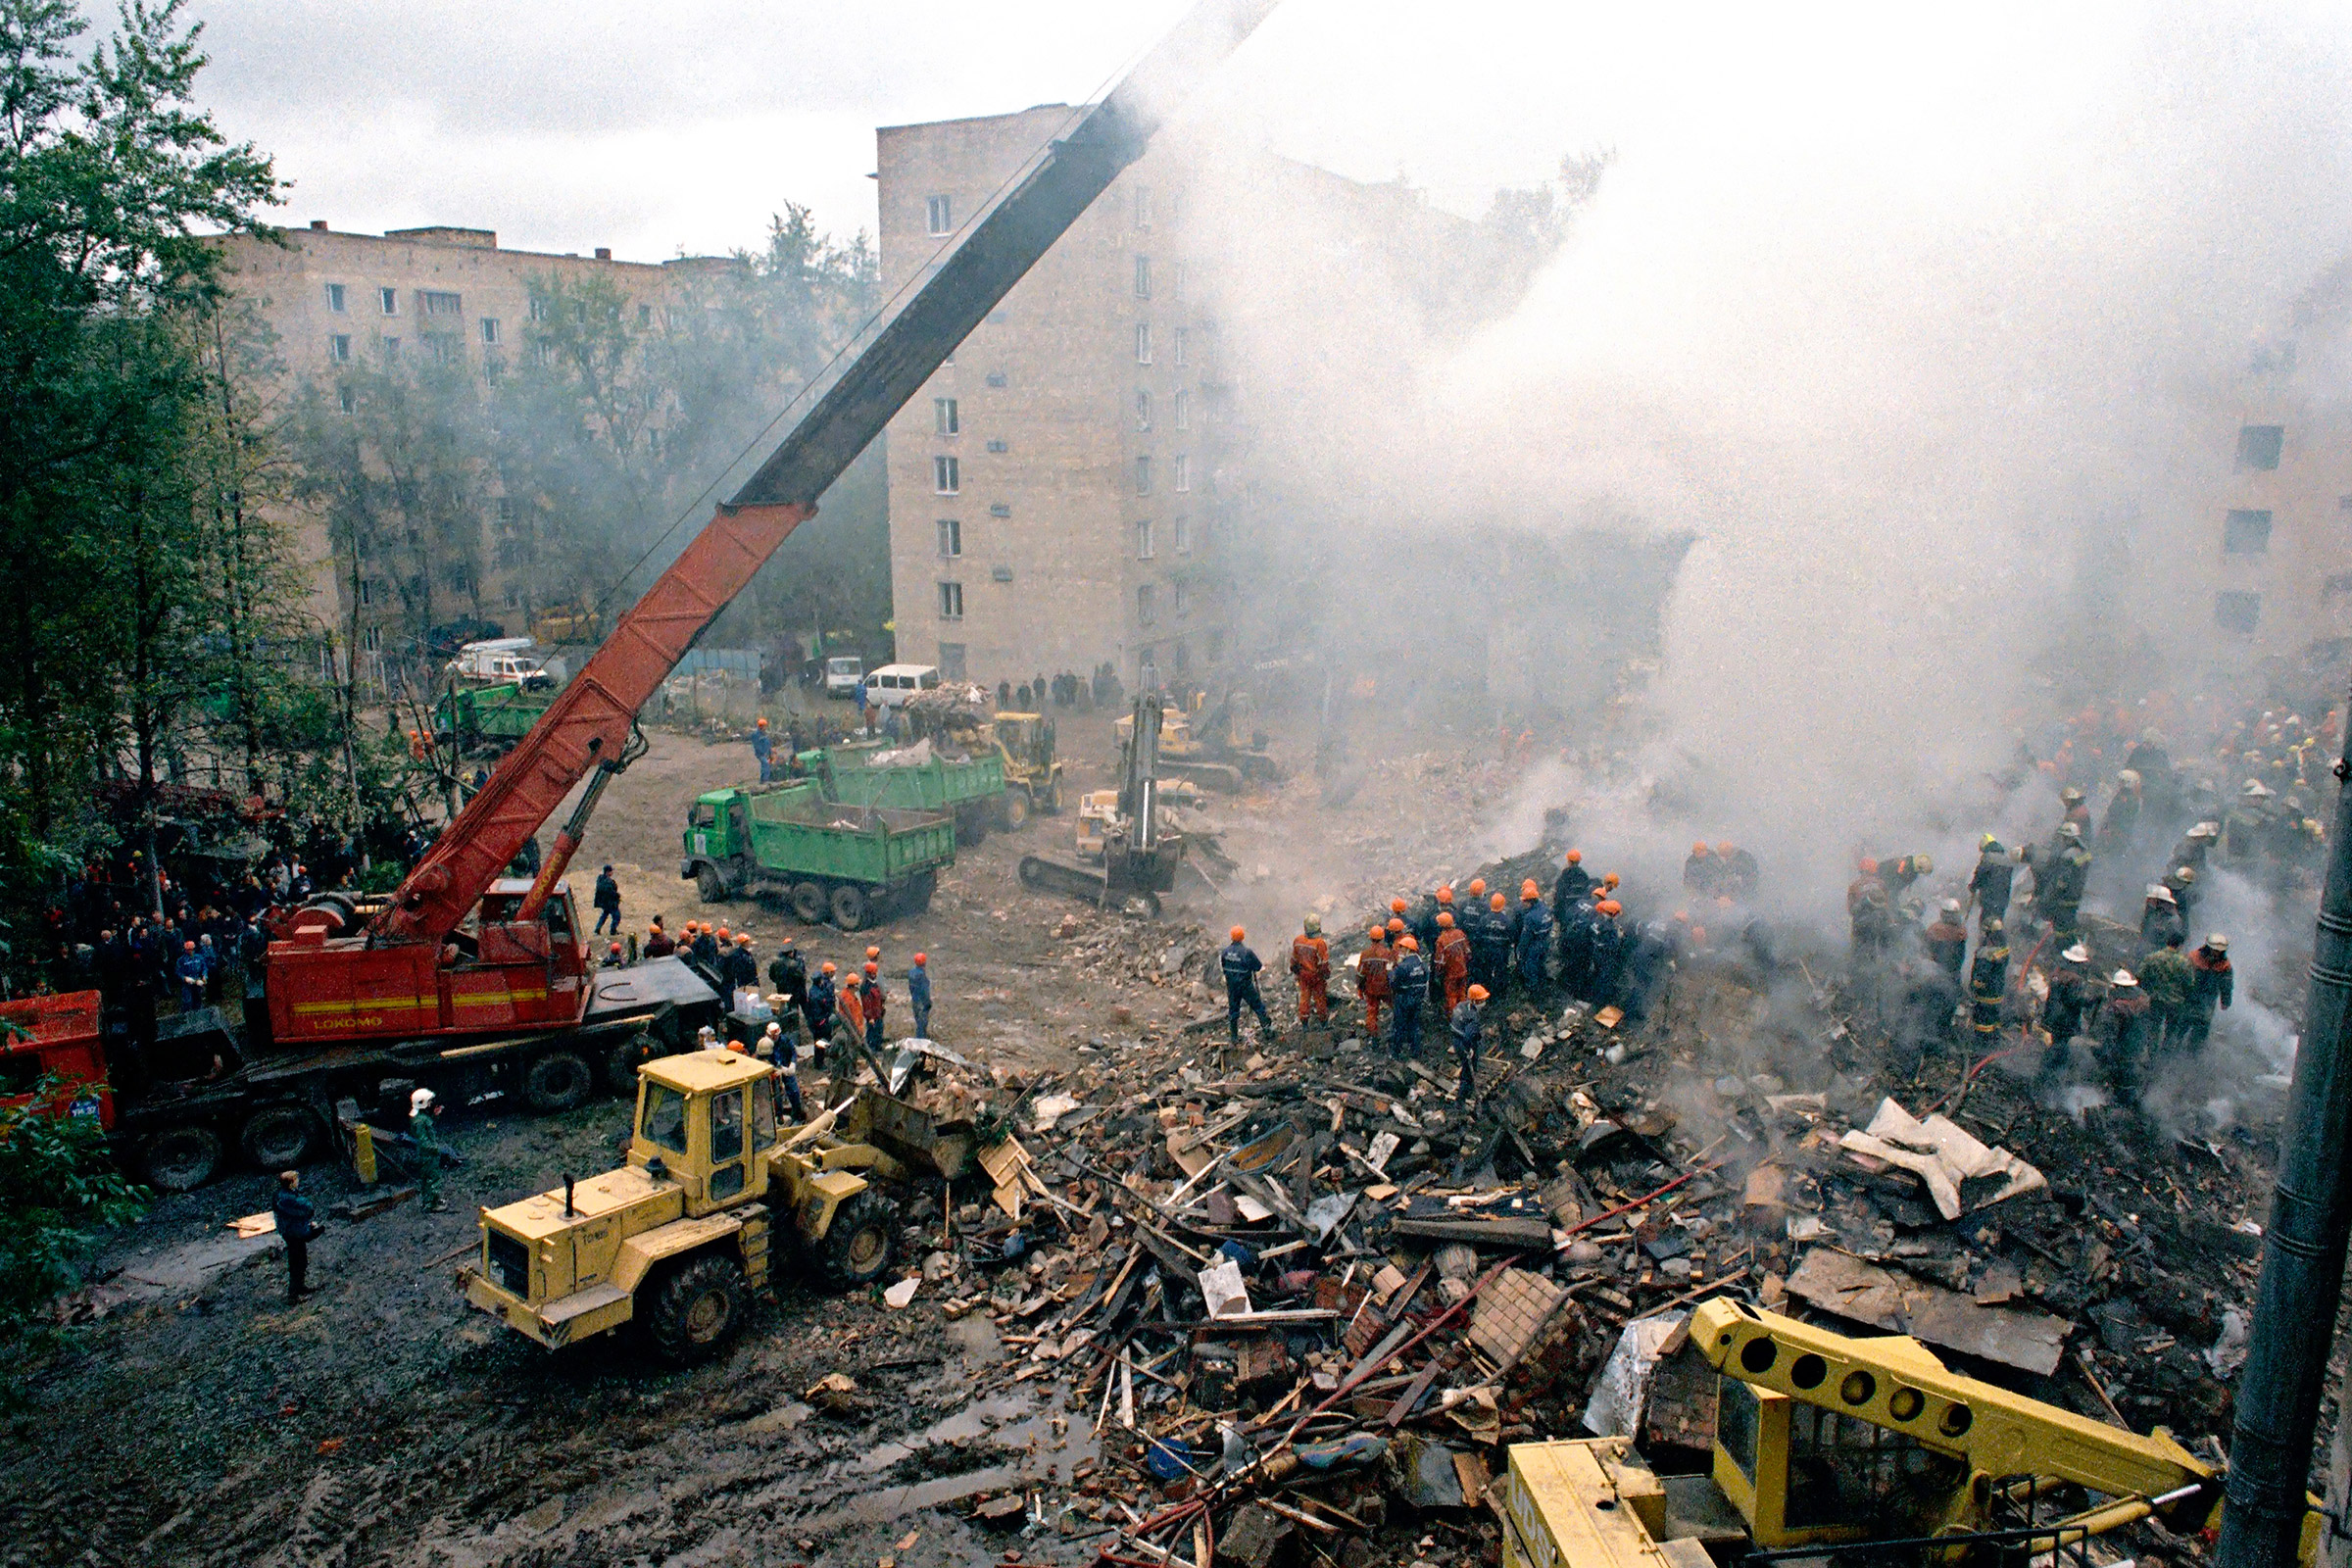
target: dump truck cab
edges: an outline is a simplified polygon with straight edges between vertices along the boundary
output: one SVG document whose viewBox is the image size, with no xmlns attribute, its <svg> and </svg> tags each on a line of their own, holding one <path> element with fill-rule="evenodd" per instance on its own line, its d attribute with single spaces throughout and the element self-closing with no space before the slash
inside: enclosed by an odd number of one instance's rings
<svg viewBox="0 0 2352 1568">
<path fill-rule="evenodd" d="M 769 1063 L 730 1051 L 706 1051 L 658 1059 L 641 1067 L 636 1113 L 624 1166 L 480 1213 L 481 1251 L 457 1277 L 469 1302 L 552 1349 L 641 1320 L 659 1352 L 681 1363 L 710 1354 L 741 1325 L 753 1291 L 768 1286 L 771 1212 L 780 1212 L 825 1282 L 842 1288 L 875 1279 L 891 1261 L 891 1208 L 859 1173 L 898 1174 L 900 1167 L 877 1149 L 829 1137 L 830 1117 L 795 1130 L 780 1122 L 778 1078 Z"/>
</svg>

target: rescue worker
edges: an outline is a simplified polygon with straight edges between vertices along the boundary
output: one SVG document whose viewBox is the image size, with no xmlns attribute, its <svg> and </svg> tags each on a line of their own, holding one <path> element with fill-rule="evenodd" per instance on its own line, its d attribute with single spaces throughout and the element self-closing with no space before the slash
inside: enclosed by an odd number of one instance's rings
<svg viewBox="0 0 2352 1568">
<path fill-rule="evenodd" d="M 885 1043 L 884 1031 L 887 997 L 880 975 L 879 964 L 870 960 L 864 966 L 860 1007 L 864 1022 L 864 1039 L 867 1049 L 878 1055 Z"/>
<path fill-rule="evenodd" d="M 2082 829 L 2071 820 L 2061 823 L 2058 832 L 2061 848 L 2055 859 L 2046 865 L 2037 865 L 2035 900 L 2056 940 L 2071 945 L 2079 934 L 2081 903 L 2084 893 L 2093 857 L 2082 846 Z"/>
<path fill-rule="evenodd" d="M 2134 769 L 2127 767 L 2118 772 L 2116 790 L 2099 824 L 2097 835 L 2097 846 L 2100 853 L 2114 857 L 2129 850 L 2136 833 L 2144 803 L 2141 774 Z"/>
<path fill-rule="evenodd" d="M 1473 910 L 1479 921 L 1468 933 L 1471 945 L 1472 981 L 1487 988 L 1491 996 L 1499 996 L 1506 990 L 1514 954 L 1516 923 L 1508 911 L 1506 899 L 1500 892 L 1488 895 L 1486 908 Z"/>
<path fill-rule="evenodd" d="M 676 952 L 677 944 L 665 929 L 662 919 L 658 917 L 652 922 L 642 953 L 647 958 L 669 957 Z"/>
<path fill-rule="evenodd" d="M 810 979 L 802 1001 L 802 1009 L 808 1028 L 812 1051 L 820 1051 L 830 1037 L 838 1005 L 835 963 L 823 961 L 816 976 Z"/>
<path fill-rule="evenodd" d="M 1987 832 L 1981 842 L 1980 860 L 1971 877 L 1969 888 L 1971 900 L 1980 912 L 1981 921 L 1999 922 L 2005 920 L 2011 900 L 2015 863 L 1998 839 Z"/>
<path fill-rule="evenodd" d="M 2143 953 L 2153 952 L 2184 940 L 2184 929 L 2179 913 L 2176 898 L 2171 889 L 2161 884 L 2152 884 L 2147 887 L 2140 929 L 2140 948 Z"/>
<path fill-rule="evenodd" d="M 773 741 L 769 731 L 768 720 L 763 716 L 756 719 L 755 728 L 750 741 L 751 749 L 758 764 L 759 783 L 768 784 L 773 778 Z"/>
<path fill-rule="evenodd" d="M 1389 974 L 1396 956 L 1388 940 L 1389 933 L 1385 926 L 1375 925 L 1368 929 L 1366 946 L 1358 956 L 1355 977 L 1359 1000 L 1363 1008 L 1366 1039 L 1377 1042 L 1380 1037 L 1380 1007 L 1389 995 Z"/>
<path fill-rule="evenodd" d="M 600 965 L 605 968 L 617 968 L 627 966 L 622 944 L 616 941 L 610 944 L 608 952 Z"/>
<path fill-rule="evenodd" d="M 1760 884 L 1760 867 L 1753 854 L 1730 841 L 1722 841 L 1715 846 L 1716 856 L 1725 868 L 1720 872 L 1719 897 L 1729 897 L 1740 903 L 1752 902 Z"/>
<path fill-rule="evenodd" d="M 173 974 L 179 986 L 182 1012 L 191 1012 L 205 1005 L 205 993 L 209 967 L 193 940 L 182 941 L 180 952 L 174 963 Z"/>
<path fill-rule="evenodd" d="M 1515 955 L 1521 982 L 1531 994 L 1538 991 L 1544 981 L 1545 963 L 1549 956 L 1554 923 L 1551 910 L 1544 901 L 1539 885 L 1531 878 L 1521 885 L 1522 908 L 1519 921 Z"/>
<path fill-rule="evenodd" d="M 1893 919 L 1886 889 L 1879 877 L 1879 861 L 1865 857 L 1858 863 L 1858 875 L 1848 886 L 1846 897 L 1849 918 L 1849 942 L 1854 966 L 1858 969 L 1879 963 L 1893 941 Z"/>
<path fill-rule="evenodd" d="M 792 937 L 787 936 L 781 940 L 776 956 L 768 964 L 766 972 L 771 992 L 783 996 L 785 1007 L 798 1010 L 804 1004 L 808 984 L 808 976 L 805 957 L 798 950 Z"/>
<path fill-rule="evenodd" d="M 423 1200 L 424 1211 L 430 1213 L 447 1212 L 449 1205 L 439 1189 L 439 1174 L 443 1160 L 454 1157 L 454 1152 L 439 1137 L 436 1123 L 443 1106 L 431 1089 L 419 1088 L 412 1093 L 409 1132 L 415 1152 L 419 1198 Z"/>
<path fill-rule="evenodd" d="M 1435 955 L 1435 965 L 1442 988 L 1445 1010 L 1448 1016 L 1465 995 L 1469 982 L 1469 941 L 1459 928 L 1451 911 L 1438 915 L 1438 937 Z"/>
<path fill-rule="evenodd" d="M 1588 888 L 1570 906 L 1560 923 L 1558 980 L 1561 988 L 1570 997 L 1580 1001 L 1587 1000 L 1592 965 L 1591 931 L 1599 918 L 1597 888 Z"/>
<path fill-rule="evenodd" d="M 2191 971 L 2191 991 L 2184 1020 L 2182 1045 L 2192 1053 L 2203 1050 L 2215 1020 L 2216 1009 L 2228 1009 L 2233 1004 L 2234 977 L 2228 952 L 2229 937 L 2218 932 L 2210 934 L 2202 946 L 2187 956 Z"/>
<path fill-rule="evenodd" d="M 1997 1040 L 2002 1003 L 2006 994 L 2010 955 L 2002 923 L 1998 918 L 1984 921 L 1976 955 L 1970 969 L 1968 988 L 1973 1032 L 1979 1052 L 1989 1052 Z"/>
<path fill-rule="evenodd" d="M 1673 965 L 1676 944 L 1671 920 L 1653 919 L 1639 926 L 1632 943 L 1627 963 L 1623 1008 L 1627 1019 L 1638 1023 L 1647 1018 L 1667 988 Z"/>
<path fill-rule="evenodd" d="M 300 1176 L 298 1171 L 286 1170 L 279 1174 L 280 1190 L 273 1199 L 272 1210 L 276 1223 L 276 1232 L 284 1244 L 288 1269 L 288 1306 L 297 1305 L 303 1297 L 314 1292 L 307 1282 L 310 1242 L 319 1233 L 320 1227 L 316 1223 L 314 1205 L 299 1194 Z"/>
<path fill-rule="evenodd" d="M 927 955 L 921 951 L 913 955 L 907 977 L 908 1001 L 913 1017 L 914 1036 L 924 1039 L 931 1039 L 929 1024 L 933 1003 L 931 976 L 927 966 Z"/>
<path fill-rule="evenodd" d="M 2072 785 L 2062 788 L 2060 796 L 2063 811 L 2062 822 L 2075 824 L 2082 835 L 2087 836 L 2092 828 L 2091 814 L 2087 807 L 2085 792 L 2081 788 Z"/>
<path fill-rule="evenodd" d="M 2148 1042 L 2152 1053 L 2160 1056 L 2180 1049 L 2185 1039 L 2194 984 L 2194 971 L 2182 948 L 2184 937 L 2169 936 L 2166 945 L 2143 958 L 2137 975 L 2142 993 L 2149 1004 L 2151 1019 Z"/>
<path fill-rule="evenodd" d="M 592 904 L 598 914 L 591 935 L 601 935 L 606 933 L 609 920 L 611 933 L 617 935 L 621 929 L 621 895 L 611 863 L 603 866 L 594 884 Z"/>
<path fill-rule="evenodd" d="M 798 1044 L 794 1036 L 783 1029 L 780 1023 L 770 1021 L 764 1032 L 763 1048 L 759 1054 L 766 1056 L 774 1065 L 793 1119 L 796 1123 L 808 1120 L 797 1075 Z"/>
<path fill-rule="evenodd" d="M 1301 934 L 1294 939 L 1290 960 L 1290 969 L 1298 988 L 1298 1008 L 1299 1025 L 1302 1029 L 1311 1021 L 1329 1028 L 1329 1003 L 1328 990 L 1331 968 L 1329 942 L 1322 936 L 1319 915 L 1311 912 L 1304 916 Z"/>
<path fill-rule="evenodd" d="M 1722 864 L 1713 858 L 1709 845 L 1702 841 L 1693 843 L 1684 865 L 1682 875 L 1683 885 L 1695 897 L 1712 898 L 1720 885 Z"/>
<path fill-rule="evenodd" d="M 2255 778 L 2248 778 L 2241 788 L 2238 802 L 2225 817 L 2223 824 L 2223 844 L 2231 860 L 2248 864 L 2256 859 L 2263 850 L 2272 814 L 2270 804 L 2275 792 Z"/>
<path fill-rule="evenodd" d="M 2202 820 L 2195 823 L 2187 830 L 2170 858 L 2174 865 L 2190 867 L 2201 874 L 2206 867 L 2212 848 L 2219 842 L 2220 826 L 2216 821 Z"/>
<path fill-rule="evenodd" d="M 1231 928 L 1229 946 L 1220 954 L 1220 966 L 1227 992 L 1229 1040 L 1237 1048 L 1240 1044 L 1240 1017 L 1245 1004 L 1256 1016 L 1262 1041 L 1271 1041 L 1276 1035 L 1260 994 L 1257 976 L 1263 967 L 1260 957 L 1246 944 L 1246 928 L 1237 924 Z"/>
<path fill-rule="evenodd" d="M 1554 881 L 1551 903 L 1555 925 L 1566 926 L 1569 908 L 1591 889 L 1593 881 L 1583 866 L 1581 850 L 1571 848 L 1566 852 L 1561 871 Z"/>
<path fill-rule="evenodd" d="M 1893 860 L 1880 862 L 1878 877 L 1887 893 L 1890 902 L 1899 905 L 1917 881 L 1934 870 L 1933 857 L 1925 853 L 1901 857 Z"/>
<path fill-rule="evenodd" d="M 2192 921 L 2192 910 L 2197 898 L 2197 872 L 2193 866 L 2178 865 L 2165 873 L 2159 882 L 2173 892 L 2175 904 L 2185 929 Z"/>
<path fill-rule="evenodd" d="M 1595 918 L 1587 941 L 1591 956 L 1587 983 L 1587 1000 L 1596 1007 L 1604 1007 L 1616 1003 L 1623 978 L 1626 950 L 1625 934 L 1616 921 L 1623 907 L 1615 899 L 1604 899 L 1595 906 Z"/>
<path fill-rule="evenodd" d="M 2079 942 L 2062 951 L 2059 963 L 2048 976 L 2048 991 L 2040 1010 L 2040 1023 L 2049 1041 L 2036 1073 L 2036 1083 L 2045 1086 L 2060 1077 L 2069 1055 L 2069 1041 L 2085 1031 L 2100 1000 L 2088 968 L 2090 954 L 2086 945 Z"/>
<path fill-rule="evenodd" d="M 716 939 L 708 921 L 699 923 L 689 921 L 689 930 L 694 934 L 690 951 L 694 960 L 707 968 L 715 969 L 719 954 Z"/>
<path fill-rule="evenodd" d="M 737 933 L 732 953 L 726 958 L 723 973 L 732 988 L 756 989 L 760 978 L 758 961 L 753 951 L 752 938 L 749 933 Z"/>
<path fill-rule="evenodd" d="M 1482 1011 L 1489 995 L 1485 986 L 1472 984 L 1466 991 L 1462 1000 L 1451 1008 L 1448 1018 L 1454 1052 L 1460 1066 L 1461 1077 L 1456 1099 L 1465 1103 L 1473 1102 L 1476 1096 L 1475 1069 L 1480 1051 L 1482 1031 Z"/>
<path fill-rule="evenodd" d="M 1393 1007 L 1390 1054 L 1398 1059 L 1418 1056 L 1420 1016 L 1430 990 L 1430 965 L 1420 954 L 1418 940 L 1408 933 L 1396 938 L 1397 956 L 1390 974 Z"/>
<path fill-rule="evenodd" d="M 2120 968 L 2111 977 L 2109 993 L 2094 1022 L 2093 1032 L 2096 1043 L 2096 1054 L 2114 1089 L 2126 1099 L 2136 1099 L 2140 1082 L 2140 1064 L 2146 1050 L 2146 1038 L 2150 1022 L 2150 1006 L 2133 973 Z"/>
<path fill-rule="evenodd" d="M 858 1047 L 865 1037 L 864 991 L 860 972 L 853 970 L 848 980 L 840 986 L 835 1011 L 832 1067 L 835 1084 L 845 1089 L 854 1080 Z"/>
<path fill-rule="evenodd" d="M 1925 929 L 1924 940 L 1928 955 L 1934 963 L 1957 983 L 1965 963 L 1968 937 L 1965 925 L 1965 911 L 1957 899 L 1945 898 L 1939 905 L 1937 918 Z"/>
</svg>

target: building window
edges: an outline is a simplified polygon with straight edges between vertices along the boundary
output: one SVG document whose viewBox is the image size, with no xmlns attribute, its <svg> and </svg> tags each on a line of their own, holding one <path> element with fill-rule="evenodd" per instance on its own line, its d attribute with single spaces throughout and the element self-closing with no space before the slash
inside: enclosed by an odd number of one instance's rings
<svg viewBox="0 0 2352 1568">
<path fill-rule="evenodd" d="M 1001 371 L 987 373 L 985 380 L 987 387 L 1002 389 L 1007 385 L 1007 378 L 1004 372 Z"/>
<path fill-rule="evenodd" d="M 373 602 L 373 585 L 372 580 L 363 578 L 356 585 L 358 598 L 357 602 L 362 607 L 370 607 Z"/>
<path fill-rule="evenodd" d="M 1004 454 L 1008 452 L 1008 443 L 999 438 L 986 442 L 986 451 L 992 454 Z"/>
<path fill-rule="evenodd" d="M 344 314 L 346 310 L 345 286 L 340 283 L 326 283 L 325 290 L 328 311 L 334 314 Z"/>
<path fill-rule="evenodd" d="M 951 197 L 944 194 L 930 196 L 927 200 L 927 231 L 934 236 L 946 236 L 954 231 Z"/>
<path fill-rule="evenodd" d="M 1138 560 L 1151 560 L 1154 557 L 1153 525 L 1152 521 L 1146 520 L 1136 523 L 1136 551 Z"/>
<path fill-rule="evenodd" d="M 963 616 L 963 587 L 959 581 L 943 581 L 938 584 L 939 612 L 942 619 L 960 620 Z"/>
<path fill-rule="evenodd" d="M 1156 622 L 1156 594 L 1154 585 L 1145 584 L 1139 586 L 1136 592 L 1137 617 L 1139 625 L 1150 626 Z"/>
<path fill-rule="evenodd" d="M 2259 555 L 2267 553 L 2272 527 L 2273 514 L 2267 510 L 2232 509 L 2227 513 L 2224 544 L 2226 553 L 2232 555 Z"/>
<path fill-rule="evenodd" d="M 1174 265 L 1172 284 L 1173 297 L 1180 302 L 1186 298 L 1187 288 L 1187 265 L 1181 262 Z"/>
<path fill-rule="evenodd" d="M 1190 488 L 1189 464 L 1189 454 L 1177 453 L 1173 460 L 1173 489 L 1178 492 L 1188 492 Z"/>
<path fill-rule="evenodd" d="M 486 346 L 496 346 L 501 340 L 499 318 L 484 318 L 480 319 L 479 327 L 481 343 Z"/>
<path fill-rule="evenodd" d="M 2259 623 L 2261 600 L 2259 593 L 2241 592 L 2223 592 L 2216 595 L 2214 616 L 2216 625 L 2224 630 L 2239 634 L 2252 634 Z"/>
<path fill-rule="evenodd" d="M 1135 472 L 1136 494 L 1140 496 L 1149 496 L 1152 490 L 1152 476 L 1151 458 L 1147 455 L 1136 458 Z"/>
<path fill-rule="evenodd" d="M 2282 451 L 2283 427 L 2278 425 L 2244 425 L 2240 429 L 2237 451 L 2237 466 L 2241 469 L 2274 470 L 2278 467 Z"/>
<path fill-rule="evenodd" d="M 1175 585 L 1171 591 L 1171 607 L 1174 617 L 1181 619 L 1188 613 L 1190 597 L 1187 588 L 1181 585 Z M 1178 668 L 1184 667 L 1180 661 Z"/>
<path fill-rule="evenodd" d="M 380 314 L 385 317 L 396 317 L 398 313 L 397 291 L 390 287 L 378 287 L 378 292 Z"/>
<path fill-rule="evenodd" d="M 1173 521 L 1173 546 L 1176 554 L 1185 555 L 1191 552 L 1192 544 L 1190 520 L 1188 515 L 1178 515 Z"/>
<path fill-rule="evenodd" d="M 346 386 L 339 388 L 337 394 L 338 412 L 347 416 L 356 413 L 356 394 L 353 388 Z"/>
<path fill-rule="evenodd" d="M 1139 185 L 1134 187 L 1132 203 L 1134 227 L 1139 230 L 1148 230 L 1152 227 L 1152 192 L 1150 187 Z"/>
<path fill-rule="evenodd" d="M 334 334 L 329 337 L 329 363 L 348 364 L 351 358 L 351 337 L 346 334 Z"/>
<path fill-rule="evenodd" d="M 393 336 L 382 339 L 382 352 L 384 360 L 388 363 L 397 363 L 401 360 L 402 341 L 399 337 Z"/>
<path fill-rule="evenodd" d="M 1149 322 L 1138 322 L 1135 329 L 1135 353 L 1136 363 L 1140 365 L 1152 365 L 1152 358 L 1151 328 Z"/>
<path fill-rule="evenodd" d="M 363 645 L 366 650 L 371 652 L 381 651 L 381 627 L 374 625 L 370 625 L 365 628 L 363 635 Z"/>
<path fill-rule="evenodd" d="M 543 340 L 530 344 L 532 362 L 536 365 L 543 367 L 550 365 L 555 360 L 552 345 Z"/>
<path fill-rule="evenodd" d="M 1174 416 L 1175 428 L 1181 431 L 1191 429 L 1189 392 L 1180 388 L 1174 395 Z"/>
<path fill-rule="evenodd" d="M 1174 364 L 1181 367 L 1188 363 L 1189 328 L 1180 327 L 1175 330 L 1174 339 Z"/>
<path fill-rule="evenodd" d="M 1177 227 L 1182 225 L 1185 216 L 1185 203 L 1183 190 L 1169 192 L 1167 203 L 1167 222 L 1170 227 Z"/>
<path fill-rule="evenodd" d="M 546 301 L 542 298 L 535 295 L 529 300 L 528 311 L 528 318 L 535 322 L 547 320 Z"/>
<path fill-rule="evenodd" d="M 426 317 L 454 317 L 462 314 L 462 301 L 459 293 L 442 291 L 419 291 L 421 314 Z"/>
<path fill-rule="evenodd" d="M 941 456 L 934 459 L 935 493 L 942 495 L 955 495 L 959 493 L 959 461 L 954 456 Z"/>
<path fill-rule="evenodd" d="M 938 435 L 953 436 L 959 433 L 959 421 L 957 400 L 951 398 L 935 398 L 933 402 L 935 414 L 935 430 Z"/>
<path fill-rule="evenodd" d="M 653 314 L 651 304 L 640 304 L 637 309 L 637 325 L 641 328 L 647 328 L 652 325 Z"/>
<path fill-rule="evenodd" d="M 942 681 L 960 682 L 968 679 L 966 644 L 942 642 L 938 646 L 937 661 Z"/>
<path fill-rule="evenodd" d="M 1139 254 L 1134 259 L 1134 295 L 1141 300 L 1151 297 L 1151 265 L 1149 256 Z"/>
<path fill-rule="evenodd" d="M 1152 424 L 1152 395 L 1148 390 L 1139 388 L 1135 395 L 1135 415 L 1136 428 L 1139 432 L 1150 431 Z"/>
<path fill-rule="evenodd" d="M 938 554 L 944 558 L 959 558 L 963 553 L 959 519 L 941 519 L 937 521 Z"/>
</svg>

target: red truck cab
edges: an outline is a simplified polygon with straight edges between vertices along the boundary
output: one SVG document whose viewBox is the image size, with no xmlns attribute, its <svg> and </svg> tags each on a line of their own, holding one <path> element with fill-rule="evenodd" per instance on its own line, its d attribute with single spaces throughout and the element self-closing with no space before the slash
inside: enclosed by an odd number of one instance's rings
<svg viewBox="0 0 2352 1568">
<path fill-rule="evenodd" d="M 95 990 L 30 998 L 0 1004 L 0 1103 L 26 1104 L 43 1078 L 56 1078 L 65 1087 L 48 1108 L 94 1119 L 110 1132 L 116 1124 L 114 1097 L 108 1081 L 100 1031 L 101 998 Z"/>
</svg>

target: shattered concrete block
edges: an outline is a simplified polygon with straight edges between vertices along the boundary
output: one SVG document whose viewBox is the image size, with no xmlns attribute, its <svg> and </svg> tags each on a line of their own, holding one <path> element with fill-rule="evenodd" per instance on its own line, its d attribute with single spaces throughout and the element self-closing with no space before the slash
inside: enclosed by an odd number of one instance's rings
<svg viewBox="0 0 2352 1568">
<path fill-rule="evenodd" d="M 1216 1541 L 1216 1554 L 1219 1559 L 1239 1564 L 1243 1568 L 1272 1568 L 1295 1533 L 1295 1526 L 1270 1510 L 1253 1503 L 1240 1509 L 1227 1529 Z"/>
<path fill-rule="evenodd" d="M 1531 1272 L 1514 1268 L 1506 1270 L 1482 1293 L 1473 1314 L 1470 1336 L 1472 1343 L 1499 1364 L 1517 1360 L 1533 1343 L 1566 1296 L 1565 1288 Z"/>
</svg>

